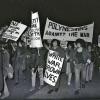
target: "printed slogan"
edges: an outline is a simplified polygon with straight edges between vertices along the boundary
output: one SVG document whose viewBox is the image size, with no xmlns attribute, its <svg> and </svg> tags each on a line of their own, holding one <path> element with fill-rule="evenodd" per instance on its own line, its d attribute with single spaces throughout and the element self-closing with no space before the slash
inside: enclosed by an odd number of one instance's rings
<svg viewBox="0 0 100 100">
<path fill-rule="evenodd" d="M 52 21 L 47 18 L 45 29 L 43 39 L 53 39 L 64 40 L 71 41 L 75 41 L 79 38 L 83 39 L 88 42 L 92 42 L 93 35 L 93 31 L 94 23 L 91 24 L 78 27 L 70 27 L 62 25 Z"/>
<path fill-rule="evenodd" d="M 53 86 L 55 86 L 59 77 L 62 67 L 64 58 L 60 57 L 60 56 L 55 55 L 54 51 L 50 50 L 49 50 L 47 62 L 47 64 L 44 76 L 44 81 L 50 85 Z"/>
<path fill-rule="evenodd" d="M 6 31 L 3 35 L 2 37 L 8 39 L 15 41 L 17 41 L 21 35 L 27 27 L 27 26 L 21 23 L 15 22 L 17 21 L 12 21 L 10 25 Z"/>
</svg>

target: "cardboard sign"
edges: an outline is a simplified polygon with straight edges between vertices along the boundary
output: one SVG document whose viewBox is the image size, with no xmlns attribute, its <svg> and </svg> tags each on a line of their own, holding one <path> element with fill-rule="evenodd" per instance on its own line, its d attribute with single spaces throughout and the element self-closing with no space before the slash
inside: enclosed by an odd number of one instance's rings
<svg viewBox="0 0 100 100">
<path fill-rule="evenodd" d="M 15 22 L 17 21 L 12 21 L 10 25 L 3 35 L 2 37 L 8 39 L 15 41 L 17 41 L 21 35 L 27 27 L 27 26 L 21 23 Z"/>
<path fill-rule="evenodd" d="M 98 37 L 98 47 L 100 47 L 100 34 Z"/>
<path fill-rule="evenodd" d="M 55 86 L 59 77 L 62 67 L 64 58 L 63 58 L 59 56 L 55 55 L 54 51 L 55 52 L 56 51 L 49 50 L 47 61 L 47 64 L 44 76 L 44 81 L 50 85 L 53 86 Z"/>
<path fill-rule="evenodd" d="M 43 47 L 40 33 L 40 25 L 38 12 L 34 13 L 32 13 L 32 18 L 31 31 L 32 36 L 31 37 L 31 42 L 30 47 L 33 48 L 38 48 Z"/>
<path fill-rule="evenodd" d="M 63 40 L 71 41 L 75 41 L 79 38 L 80 38 L 88 42 L 92 42 L 93 35 L 93 31 L 94 23 L 91 24 L 78 27 L 70 27 L 62 25 L 52 21 L 47 18 L 46 24 L 45 27 L 43 39 L 57 39 L 62 41 Z"/>
<path fill-rule="evenodd" d="M 29 26 L 27 29 L 21 37 L 22 42 L 23 41 L 28 45 L 32 44 L 31 43 L 31 39 L 30 39 L 32 36 L 31 32 L 31 28 Z"/>
</svg>

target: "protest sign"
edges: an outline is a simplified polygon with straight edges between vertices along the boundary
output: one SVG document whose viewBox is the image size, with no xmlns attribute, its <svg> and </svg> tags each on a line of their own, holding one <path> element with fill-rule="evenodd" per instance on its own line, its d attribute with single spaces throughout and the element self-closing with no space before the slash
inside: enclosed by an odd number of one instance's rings
<svg viewBox="0 0 100 100">
<path fill-rule="evenodd" d="M 12 21 L 10 25 L 3 35 L 2 37 L 8 39 L 15 41 L 17 41 L 21 35 L 27 27 L 27 26 L 21 23 L 15 22 L 17 21 Z"/>
<path fill-rule="evenodd" d="M 33 48 L 38 48 L 43 47 L 40 33 L 40 24 L 38 12 L 34 13 L 32 13 L 32 17 L 31 30 L 31 34 L 32 34 L 31 38 L 31 42 L 30 47 Z"/>
<path fill-rule="evenodd" d="M 98 37 L 98 47 L 100 47 L 100 34 Z"/>
<path fill-rule="evenodd" d="M 75 41 L 79 38 L 80 38 L 88 42 L 92 42 L 93 35 L 93 31 L 94 23 L 91 24 L 78 27 L 70 27 L 62 25 L 52 21 L 47 18 L 46 24 L 45 27 L 43 39 L 57 39 L 62 41 L 63 40 L 71 41 Z"/>
<path fill-rule="evenodd" d="M 30 39 L 32 35 L 31 32 L 31 28 L 29 26 L 27 29 L 21 37 L 22 42 L 23 41 L 28 45 L 32 44 L 31 43 L 31 39 Z"/>
<path fill-rule="evenodd" d="M 64 58 L 63 58 L 59 56 L 54 53 L 56 51 L 49 50 L 47 61 L 46 70 L 45 69 L 44 80 L 45 82 L 52 86 L 55 86 L 59 77 L 62 67 Z"/>
</svg>

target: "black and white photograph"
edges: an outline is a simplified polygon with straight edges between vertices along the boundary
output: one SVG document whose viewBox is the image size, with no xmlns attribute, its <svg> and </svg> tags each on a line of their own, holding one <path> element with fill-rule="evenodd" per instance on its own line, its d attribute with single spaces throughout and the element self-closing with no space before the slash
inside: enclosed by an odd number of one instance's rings
<svg viewBox="0 0 100 100">
<path fill-rule="evenodd" d="M 54 99 L 56 100 L 60 99 L 71 100 L 92 99 L 100 100 L 100 0 L 0 0 L 0 100 L 12 100 L 16 99 L 20 100 L 32 100 L 37 99 L 41 100 Z"/>
</svg>

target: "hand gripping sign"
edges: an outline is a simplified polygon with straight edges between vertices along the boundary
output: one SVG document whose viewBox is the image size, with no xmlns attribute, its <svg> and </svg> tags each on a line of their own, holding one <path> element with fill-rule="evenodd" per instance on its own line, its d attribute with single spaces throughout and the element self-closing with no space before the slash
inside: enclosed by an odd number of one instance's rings
<svg viewBox="0 0 100 100">
<path fill-rule="evenodd" d="M 34 13 L 32 13 L 32 17 L 31 30 L 31 34 L 32 34 L 31 38 L 31 42 L 30 47 L 33 48 L 38 48 L 43 47 L 40 33 L 40 25 L 38 12 Z"/>
<path fill-rule="evenodd" d="M 64 58 L 63 58 L 59 56 L 54 53 L 56 51 L 49 50 L 47 61 L 46 69 L 45 72 L 44 77 L 44 81 L 48 84 L 52 86 L 55 86 L 59 77 L 62 67 Z"/>
<path fill-rule="evenodd" d="M 15 41 L 17 41 L 21 35 L 27 27 L 27 26 L 21 23 L 15 22 L 17 21 L 12 21 L 10 25 L 3 35 L 2 37 L 8 39 Z"/>
</svg>

